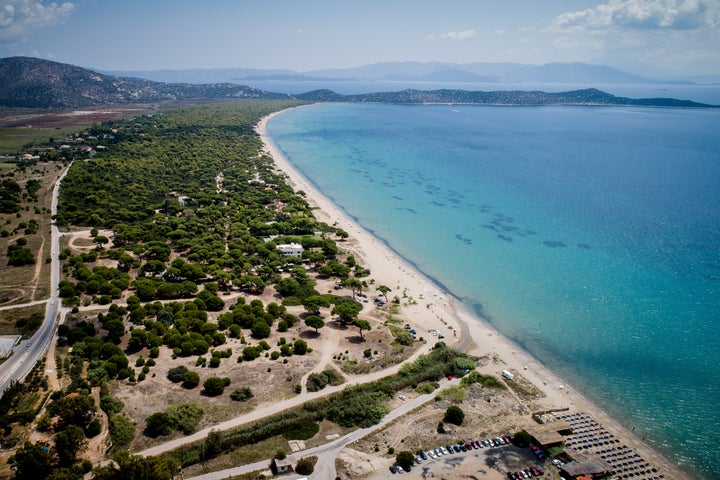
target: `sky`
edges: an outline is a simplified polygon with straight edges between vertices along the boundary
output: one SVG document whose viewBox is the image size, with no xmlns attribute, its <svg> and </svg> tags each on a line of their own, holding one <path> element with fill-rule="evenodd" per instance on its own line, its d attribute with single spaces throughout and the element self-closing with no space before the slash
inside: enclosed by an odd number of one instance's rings
<svg viewBox="0 0 720 480">
<path fill-rule="evenodd" d="M 608 65 L 631 73 L 659 78 L 684 78 L 720 75 L 720 0 L 245 0 L 79 0 L 51 2 L 43 0 L 0 0 L 0 57 L 31 56 L 107 71 L 242 67 L 268 69 L 289 69 L 302 72 L 328 68 L 346 68 L 387 61 L 448 62 L 452 63 L 505 62 L 536 64 L 560 62 L 580 62 Z"/>
</svg>

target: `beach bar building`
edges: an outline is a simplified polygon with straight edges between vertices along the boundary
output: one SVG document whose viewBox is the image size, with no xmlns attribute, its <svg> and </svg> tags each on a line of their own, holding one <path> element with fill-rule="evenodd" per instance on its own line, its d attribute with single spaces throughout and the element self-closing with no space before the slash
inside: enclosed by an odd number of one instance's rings
<svg viewBox="0 0 720 480">
<path fill-rule="evenodd" d="M 605 478 L 612 474 L 612 468 L 605 462 L 597 458 L 591 458 L 580 461 L 574 461 L 560 466 L 560 471 L 563 478 L 576 480 L 574 479 L 588 478 L 593 480 Z"/>
<path fill-rule="evenodd" d="M 547 449 L 554 446 L 561 446 L 565 441 L 565 436 L 572 435 L 573 431 L 571 425 L 567 422 L 563 420 L 557 420 L 548 423 L 528 426 L 523 430 L 531 437 L 534 444 L 544 449 Z"/>
</svg>

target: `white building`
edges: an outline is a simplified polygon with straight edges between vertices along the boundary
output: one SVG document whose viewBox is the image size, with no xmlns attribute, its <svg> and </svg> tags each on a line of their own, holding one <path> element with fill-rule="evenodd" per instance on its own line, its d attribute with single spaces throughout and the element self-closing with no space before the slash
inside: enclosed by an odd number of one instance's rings
<svg viewBox="0 0 720 480">
<path fill-rule="evenodd" d="M 277 245 L 277 249 L 281 252 L 282 257 L 294 257 L 301 258 L 304 251 L 303 247 L 297 243 L 290 243 L 288 244 L 283 244 Z"/>
</svg>

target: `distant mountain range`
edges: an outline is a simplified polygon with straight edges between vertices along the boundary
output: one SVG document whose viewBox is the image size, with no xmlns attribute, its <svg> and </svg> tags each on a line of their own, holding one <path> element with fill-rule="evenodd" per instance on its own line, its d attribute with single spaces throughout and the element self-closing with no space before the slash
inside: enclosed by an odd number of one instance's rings
<svg viewBox="0 0 720 480">
<path fill-rule="evenodd" d="M 436 62 L 423 63 L 417 62 L 386 62 L 345 69 L 330 69 L 301 72 L 286 70 L 235 68 L 217 69 L 130 71 L 105 72 L 110 74 L 128 77 L 135 77 L 166 82 L 206 83 L 211 82 L 234 82 L 244 83 L 269 80 L 282 81 L 370 81 L 377 82 L 384 81 L 476 83 L 562 83 L 613 84 L 683 84 L 692 82 L 668 82 L 634 75 L 608 66 L 579 63 L 556 63 L 541 65 L 532 65 L 513 63 L 481 63 L 459 64 Z"/>
<path fill-rule="evenodd" d="M 164 83 L 147 80 L 106 75 L 79 67 L 35 58 L 21 57 L 0 58 L 0 106 L 13 107 L 59 109 L 68 109 L 111 104 L 123 104 L 156 102 L 165 100 L 233 98 L 289 98 L 285 95 L 272 93 L 231 83 L 190 84 L 186 83 Z"/>
<path fill-rule="evenodd" d="M 351 95 L 342 95 L 329 90 L 317 90 L 298 95 L 271 92 L 227 82 L 215 83 L 171 83 L 102 74 L 76 66 L 28 57 L 0 58 L 0 107 L 63 109 L 70 109 L 104 105 L 143 103 L 189 99 L 231 99 L 236 98 L 280 99 L 295 98 L 308 101 L 399 103 L 449 103 L 527 105 L 625 105 L 703 107 L 710 106 L 694 102 L 667 98 L 635 99 L 614 96 L 596 89 L 588 89 L 556 93 L 533 91 L 498 91 L 488 92 L 457 90 L 442 90 L 424 91 L 407 89 L 402 91 Z M 373 75 L 390 75 L 386 63 L 352 70 L 369 78 Z M 446 70 L 431 70 L 423 72 L 427 80 L 431 76 L 436 80 L 451 74 Z M 328 70 L 321 73 L 327 78 L 340 72 Z M 611 69 L 618 79 L 627 74 Z M 406 72 L 411 69 L 400 68 L 402 64 L 392 63 L 394 67 Z M 411 63 L 413 67 L 432 65 Z M 511 69 L 512 64 L 501 64 Z M 604 66 L 601 71 L 608 72 Z M 583 68 L 576 71 L 587 71 Z"/>
</svg>

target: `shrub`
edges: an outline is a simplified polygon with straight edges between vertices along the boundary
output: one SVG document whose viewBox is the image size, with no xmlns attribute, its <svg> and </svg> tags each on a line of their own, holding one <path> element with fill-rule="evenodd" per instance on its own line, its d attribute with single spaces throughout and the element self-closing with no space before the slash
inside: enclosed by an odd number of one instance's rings
<svg viewBox="0 0 720 480">
<path fill-rule="evenodd" d="M 163 412 L 157 412 L 147 417 L 146 422 L 145 435 L 154 438 L 163 435 L 169 435 L 174 429 L 174 424 L 172 418 L 167 414 Z"/>
<path fill-rule="evenodd" d="M 287 440 L 307 440 L 316 435 L 319 431 L 320 427 L 318 423 L 312 420 L 305 420 L 296 423 L 284 432 L 283 435 Z"/>
<path fill-rule="evenodd" d="M 304 355 L 307 351 L 308 349 L 307 342 L 301 339 L 299 339 L 294 342 L 293 349 L 293 354 L 300 355 Z"/>
<path fill-rule="evenodd" d="M 437 389 L 438 387 L 439 389 L 439 383 L 435 382 L 423 382 L 418 385 L 415 389 L 416 392 L 422 394 L 427 394 L 431 393 Z"/>
<path fill-rule="evenodd" d="M 482 374 L 474 369 L 466 376 L 462 379 L 461 384 L 465 386 L 475 383 L 479 383 L 485 388 L 491 388 L 506 389 L 506 387 L 496 376 Z"/>
<path fill-rule="evenodd" d="M 128 418 L 123 415 L 112 415 L 109 420 L 109 432 L 114 446 L 121 446 L 128 445 L 135 438 L 135 425 Z"/>
<path fill-rule="evenodd" d="M 242 358 L 246 361 L 250 361 L 254 360 L 260 356 L 262 352 L 262 347 L 258 347 L 248 346 L 243 349 L 242 354 Z"/>
<path fill-rule="evenodd" d="M 214 377 L 209 377 L 203 384 L 203 393 L 208 396 L 216 396 L 220 395 L 224 392 L 225 384 L 224 380 L 222 378 Z"/>
<path fill-rule="evenodd" d="M 198 386 L 200 382 L 200 378 L 198 373 L 192 371 L 188 371 L 183 377 L 183 385 L 182 383 L 183 388 L 190 389 L 194 388 Z"/>
<path fill-rule="evenodd" d="M 309 392 L 315 392 L 325 388 L 327 384 L 334 385 L 339 385 L 344 382 L 344 378 L 333 369 L 329 369 L 319 373 L 313 373 L 308 376 L 306 387 Z"/>
<path fill-rule="evenodd" d="M 313 473 L 315 464 L 317 461 L 317 457 L 313 456 L 314 457 L 302 458 L 297 462 L 295 469 L 296 473 L 303 475 L 309 475 Z"/>
<path fill-rule="evenodd" d="M 181 431 L 185 436 L 194 432 L 199 421 L 204 412 L 203 408 L 193 403 L 184 403 L 178 405 L 169 407 L 166 412 L 172 419 L 174 429 Z"/>
<path fill-rule="evenodd" d="M 463 411 L 458 407 L 453 405 L 447 408 L 445 416 L 443 421 L 457 425 L 461 425 L 464 419 L 465 415 Z"/>
<path fill-rule="evenodd" d="M 230 398 L 235 401 L 245 402 L 252 398 L 253 396 L 251 389 L 248 387 L 242 387 L 235 390 L 230 394 Z"/>
<path fill-rule="evenodd" d="M 187 367 L 183 366 L 172 367 L 168 372 L 167 377 L 171 382 L 176 383 L 183 381 L 185 374 L 189 371 Z"/>
</svg>

